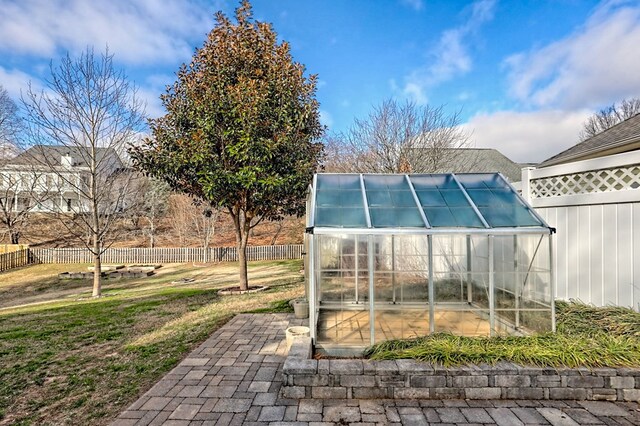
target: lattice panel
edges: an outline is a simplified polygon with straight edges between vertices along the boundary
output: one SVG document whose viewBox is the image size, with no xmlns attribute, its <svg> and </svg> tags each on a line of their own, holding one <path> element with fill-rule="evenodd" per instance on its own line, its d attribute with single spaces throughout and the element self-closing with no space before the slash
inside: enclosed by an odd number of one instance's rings
<svg viewBox="0 0 640 426">
<path fill-rule="evenodd" d="M 618 191 L 636 189 L 640 188 L 640 164 L 630 166 L 597 170 L 530 180 L 531 192 L 532 198 L 544 198 L 570 195 Z"/>
</svg>

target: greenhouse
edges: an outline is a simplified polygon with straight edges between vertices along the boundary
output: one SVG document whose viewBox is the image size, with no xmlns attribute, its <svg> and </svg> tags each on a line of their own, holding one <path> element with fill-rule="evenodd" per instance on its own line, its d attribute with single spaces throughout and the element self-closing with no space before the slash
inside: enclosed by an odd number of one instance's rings
<svg viewBox="0 0 640 426">
<path fill-rule="evenodd" d="M 551 237 L 554 232 L 518 194 L 502 175 L 490 174 L 317 174 L 314 178 L 307 205 L 306 266 L 310 330 L 316 347 L 329 353 L 357 352 L 373 344 L 386 340 L 422 336 L 437 332 L 446 332 L 466 336 L 520 335 L 555 330 Z"/>
</svg>

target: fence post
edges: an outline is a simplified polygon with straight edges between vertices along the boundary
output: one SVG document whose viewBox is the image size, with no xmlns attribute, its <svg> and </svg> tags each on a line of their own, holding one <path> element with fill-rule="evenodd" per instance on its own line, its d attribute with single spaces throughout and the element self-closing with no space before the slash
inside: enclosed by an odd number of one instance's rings
<svg viewBox="0 0 640 426">
<path fill-rule="evenodd" d="M 531 192 L 530 183 L 531 171 L 536 169 L 534 167 L 526 167 L 522 169 L 521 192 L 521 194 L 524 200 L 531 204 Z"/>
</svg>

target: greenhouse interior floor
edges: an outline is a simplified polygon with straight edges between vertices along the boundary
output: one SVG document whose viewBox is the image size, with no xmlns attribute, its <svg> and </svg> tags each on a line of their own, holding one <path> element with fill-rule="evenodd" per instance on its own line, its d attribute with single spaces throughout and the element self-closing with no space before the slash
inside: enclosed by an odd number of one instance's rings
<svg viewBox="0 0 640 426">
<path fill-rule="evenodd" d="M 318 344 L 336 344 L 354 346 L 370 346 L 370 334 L 369 311 L 339 310 L 322 310 L 318 319 Z M 375 335 L 376 341 L 411 338 L 430 334 L 429 319 L 429 310 L 387 310 L 375 312 Z M 435 310 L 435 331 L 448 331 L 456 335 L 471 336 L 489 336 L 490 327 L 488 319 L 470 311 L 448 310 Z"/>
</svg>

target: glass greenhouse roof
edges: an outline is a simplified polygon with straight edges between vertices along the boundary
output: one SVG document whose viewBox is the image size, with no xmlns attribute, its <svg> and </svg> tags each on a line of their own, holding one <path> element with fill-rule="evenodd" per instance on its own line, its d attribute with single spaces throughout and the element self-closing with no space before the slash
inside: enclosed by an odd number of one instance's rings
<svg viewBox="0 0 640 426">
<path fill-rule="evenodd" d="M 312 190 L 310 227 L 328 228 L 468 228 L 483 229 L 506 228 L 545 228 L 549 232 L 549 227 L 517 193 L 501 174 L 494 173 L 472 174 L 316 174 Z"/>
</svg>

